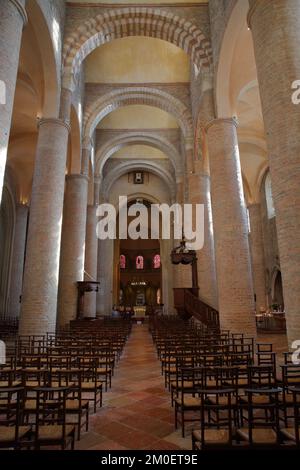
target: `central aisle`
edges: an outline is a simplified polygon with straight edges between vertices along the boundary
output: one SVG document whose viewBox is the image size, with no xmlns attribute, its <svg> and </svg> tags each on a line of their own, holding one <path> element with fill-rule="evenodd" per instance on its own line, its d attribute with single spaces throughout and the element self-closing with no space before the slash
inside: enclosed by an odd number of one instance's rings
<svg viewBox="0 0 300 470">
<path fill-rule="evenodd" d="M 191 449 L 191 438 L 182 439 L 180 429 L 175 433 L 174 424 L 174 411 L 170 405 L 170 394 L 165 391 L 163 377 L 160 370 L 160 363 L 157 358 L 156 352 L 147 325 L 134 325 L 121 359 L 115 369 L 111 390 L 104 394 L 104 407 L 95 414 L 90 416 L 90 429 L 76 445 L 76 449 L 103 450 L 130 449 L 134 450 L 143 449 L 154 450 Z"/>
</svg>

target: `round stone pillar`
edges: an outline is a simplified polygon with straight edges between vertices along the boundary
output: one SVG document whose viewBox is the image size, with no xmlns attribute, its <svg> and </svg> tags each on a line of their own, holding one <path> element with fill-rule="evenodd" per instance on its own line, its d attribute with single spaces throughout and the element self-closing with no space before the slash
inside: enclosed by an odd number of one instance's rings
<svg viewBox="0 0 300 470">
<path fill-rule="evenodd" d="M 27 17 L 25 9 L 25 0 L 9 0 L 0 2 L 0 97 L 0 155 L 0 202 L 2 198 L 2 193 L 7 154 L 7 150 L 10 132 L 12 114 L 17 75 L 19 60 L 19 56 L 23 27 L 27 22 Z"/>
<path fill-rule="evenodd" d="M 250 225 L 250 246 L 252 267 L 253 285 L 256 302 L 256 312 L 259 312 L 261 308 L 265 309 L 267 307 L 266 288 L 265 265 L 262 228 L 261 209 L 261 204 L 250 204 L 248 206 Z"/>
<path fill-rule="evenodd" d="M 58 284 L 61 232 L 65 178 L 66 161 L 69 127 L 64 121 L 54 119 L 44 119 L 40 121 L 32 189 L 25 265 L 19 334 L 24 335 L 40 335 L 55 331 L 56 323 L 57 294 Z"/>
<path fill-rule="evenodd" d="M 232 332 L 237 332 L 255 336 L 256 332 L 254 309 L 254 300 L 248 238 L 248 225 L 244 198 L 235 119 L 216 119 L 208 124 L 207 129 L 211 176 L 211 192 L 215 247 L 216 264 L 218 288 L 218 299 L 221 328 L 230 330 Z"/>
<path fill-rule="evenodd" d="M 66 177 L 62 233 L 60 263 L 60 268 L 58 298 L 58 325 L 61 327 L 67 326 L 71 320 L 76 318 L 78 293 L 76 281 L 83 281 L 84 277 L 85 239 L 86 221 L 86 215 L 88 184 L 88 178 L 81 174 L 73 174 Z"/>
<path fill-rule="evenodd" d="M 207 174 L 198 172 L 189 176 L 189 181 L 190 201 L 193 205 L 200 204 L 204 204 L 204 245 L 202 249 L 197 251 L 197 259 L 199 288 L 200 297 L 207 303 L 217 309 L 218 305 L 217 292 L 217 286 L 215 264 L 214 242 L 213 233 L 213 227 L 211 203 L 210 188 L 210 176 Z"/>
<path fill-rule="evenodd" d="M 191 265 L 186 265 L 180 264 L 178 265 L 173 265 L 173 279 L 175 288 L 192 288 L 192 280 Z M 184 221 L 184 208 L 183 208 L 185 197 L 185 183 L 182 177 L 177 177 L 176 186 L 176 203 L 181 205 L 182 209 L 182 224 Z M 179 240 L 174 238 L 174 246 L 178 246 L 180 244 L 181 238 Z"/>
<path fill-rule="evenodd" d="M 250 9 L 248 17 L 248 22 L 252 31 L 263 115 L 267 139 L 272 187 L 276 217 L 276 222 L 286 316 L 288 340 L 290 344 L 295 340 L 300 340 L 300 190 L 300 141 L 299 137 L 300 121 L 300 104 L 294 104 L 292 98 L 292 85 L 295 80 L 300 80 L 300 56 L 299 52 L 300 34 L 300 2 L 296 0 L 274 0 L 256 1 L 250 0 Z"/>
<path fill-rule="evenodd" d="M 98 246 L 98 241 L 96 232 L 97 218 L 96 213 L 97 207 L 94 205 L 88 205 L 87 208 L 86 233 L 85 254 L 85 276 L 86 280 L 90 280 L 97 281 L 97 268 Z M 84 313 L 85 317 L 96 317 L 96 292 L 89 292 L 85 294 L 84 305 Z"/>
<path fill-rule="evenodd" d="M 10 289 L 10 304 L 9 311 L 10 317 L 19 317 L 20 309 L 20 298 L 22 293 L 23 275 L 25 254 L 26 238 L 28 215 L 28 206 L 23 204 L 18 204 L 16 207 L 16 218 L 13 248 Z"/>
</svg>

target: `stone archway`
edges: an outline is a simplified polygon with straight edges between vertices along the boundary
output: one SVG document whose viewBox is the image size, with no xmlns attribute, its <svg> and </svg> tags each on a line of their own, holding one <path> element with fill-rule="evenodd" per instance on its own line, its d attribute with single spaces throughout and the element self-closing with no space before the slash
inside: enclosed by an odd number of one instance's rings
<svg viewBox="0 0 300 470">
<path fill-rule="evenodd" d="M 185 19 L 171 13 L 156 8 L 144 7 L 131 7 L 127 8 L 112 9 L 93 18 L 90 18 L 84 22 L 65 38 L 63 53 L 64 69 L 64 87 L 72 89 L 73 76 L 79 71 L 81 64 L 88 55 L 99 46 L 112 40 L 132 36 L 141 36 L 158 38 L 172 43 L 181 48 L 191 57 L 191 59 L 199 68 L 204 67 L 210 67 L 212 63 L 212 52 L 210 42 L 196 25 Z"/>
<path fill-rule="evenodd" d="M 85 141 L 89 141 L 96 127 L 103 118 L 110 113 L 120 107 L 124 106 L 140 104 L 159 108 L 173 116 L 177 121 L 185 138 L 193 140 L 193 125 L 192 116 L 190 110 L 186 107 L 184 103 L 167 92 L 153 88 L 144 86 L 138 86 L 134 87 L 126 87 L 115 90 L 104 95 L 92 103 L 86 108 L 83 121 L 84 131 L 83 133 Z"/>
<path fill-rule="evenodd" d="M 121 134 L 99 148 L 96 154 L 96 159 L 95 171 L 96 175 L 101 175 L 105 164 L 112 155 L 125 146 L 141 144 L 156 148 L 160 150 L 168 156 L 173 166 L 175 173 L 181 173 L 183 171 L 181 158 L 176 148 L 166 139 L 155 134 L 151 135 L 142 131 L 138 132 Z"/>
<path fill-rule="evenodd" d="M 174 179 L 170 173 L 159 165 L 153 162 L 142 160 L 137 161 L 133 160 L 132 161 L 120 164 L 107 175 L 103 180 L 103 192 L 106 198 L 110 189 L 116 180 L 121 176 L 129 171 L 140 170 L 142 169 L 158 176 L 163 180 L 167 187 L 170 193 L 170 198 L 171 200 L 175 198 L 176 185 Z"/>
</svg>

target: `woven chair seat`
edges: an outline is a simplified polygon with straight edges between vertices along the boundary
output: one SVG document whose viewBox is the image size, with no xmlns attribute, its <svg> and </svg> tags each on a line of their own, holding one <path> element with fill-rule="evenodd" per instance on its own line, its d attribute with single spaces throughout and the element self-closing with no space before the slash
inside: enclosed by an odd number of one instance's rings
<svg viewBox="0 0 300 470">
<path fill-rule="evenodd" d="M 9 402 L 10 405 L 16 405 L 17 402 L 14 400 L 10 400 L 10 401 L 6 399 L 1 399 L 0 402 L 0 407 L 2 407 L 3 409 L 3 407 L 7 408 Z"/>
<path fill-rule="evenodd" d="M 75 382 L 68 382 L 65 380 L 61 380 L 60 382 L 56 381 L 51 382 L 51 387 L 62 387 L 66 386 L 72 388 L 70 387 L 75 387 Z"/>
<path fill-rule="evenodd" d="M 210 444 L 223 444 L 225 445 L 229 443 L 230 438 L 229 431 L 225 429 L 205 429 L 204 437 L 205 441 L 205 443 Z M 192 434 L 194 439 L 201 444 L 201 431 L 199 430 L 194 430 Z"/>
<path fill-rule="evenodd" d="M 289 393 L 286 393 L 285 396 L 281 393 L 278 396 L 278 398 L 279 402 L 284 403 L 292 404 L 294 403 L 294 399 L 293 394 Z M 300 398 L 297 394 L 297 403 L 300 403 Z"/>
<path fill-rule="evenodd" d="M 225 396 L 219 396 L 218 399 L 214 396 L 208 396 L 208 399 L 209 403 L 214 404 L 218 404 L 222 406 L 226 406 L 228 403 L 228 398 Z M 235 406 L 237 403 L 236 397 L 232 397 L 231 400 L 231 405 Z"/>
<path fill-rule="evenodd" d="M 172 381 L 171 383 L 171 387 L 174 388 L 178 389 L 187 388 L 192 388 L 194 384 L 193 383 L 192 381 L 184 381 L 182 385 L 182 382 L 180 381 L 179 380 L 178 385 L 176 381 Z M 183 387 L 181 386 L 183 385 Z"/>
<path fill-rule="evenodd" d="M 63 426 L 61 425 L 42 425 L 44 426 L 39 426 L 38 431 L 38 440 L 61 440 L 63 437 Z M 75 431 L 75 426 L 73 425 L 66 425 L 65 428 L 65 436 L 69 436 L 71 434 Z"/>
<path fill-rule="evenodd" d="M 14 442 L 15 438 L 15 427 L 11 426 L 0 426 L 0 442 L 6 442 L 11 443 L 9 442 Z M 31 429 L 30 426 L 21 426 L 20 425 L 18 434 L 19 438 L 23 438 Z"/>
<path fill-rule="evenodd" d="M 277 437 L 276 433 L 273 429 L 267 428 L 254 428 L 252 431 L 252 439 L 254 444 L 267 444 L 271 445 L 277 443 Z M 249 441 L 249 432 L 248 428 L 241 428 L 237 430 L 237 434 L 245 441 Z"/>
<path fill-rule="evenodd" d="M 89 406 L 89 404 L 88 400 L 82 400 L 81 403 L 81 408 L 79 400 L 75 399 L 73 400 L 67 400 L 66 403 L 66 410 L 68 411 L 73 410 L 71 411 L 79 410 L 85 408 Z"/>
<path fill-rule="evenodd" d="M 111 369 L 109 368 L 105 369 L 107 368 L 97 368 L 96 372 L 99 374 L 103 374 L 110 373 L 111 371 Z"/>
<path fill-rule="evenodd" d="M 11 383 L 8 382 L 10 381 L 0 381 L 0 387 L 18 387 L 22 385 L 22 384 L 20 380 L 15 380 Z"/>
<path fill-rule="evenodd" d="M 201 403 L 200 399 L 195 397 L 184 397 L 183 402 L 183 406 L 186 408 L 196 408 L 200 407 Z M 176 404 L 181 406 L 182 404 L 182 402 L 180 398 L 176 398 L 175 400 Z"/>
<path fill-rule="evenodd" d="M 270 404 L 270 400 L 269 400 L 268 396 L 264 395 L 255 395 L 257 396 L 252 396 L 252 403 L 256 405 L 265 405 Z M 243 395 L 245 396 L 240 396 L 240 401 L 243 403 L 248 403 L 249 399 L 247 395 Z"/>
<path fill-rule="evenodd" d="M 102 383 L 90 382 L 83 382 L 81 385 L 81 389 L 84 390 L 93 390 L 97 388 L 98 389 L 102 388 Z"/>
<path fill-rule="evenodd" d="M 289 427 L 287 428 L 282 428 L 280 431 L 283 436 L 288 439 L 294 441 L 296 441 L 296 431 L 294 427 Z M 299 431 L 300 433 L 300 429 L 299 427 Z"/>
</svg>

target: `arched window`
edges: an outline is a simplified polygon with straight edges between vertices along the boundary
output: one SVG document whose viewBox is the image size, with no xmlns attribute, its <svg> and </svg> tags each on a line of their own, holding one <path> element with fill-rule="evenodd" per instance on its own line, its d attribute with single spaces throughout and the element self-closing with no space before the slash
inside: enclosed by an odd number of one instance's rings
<svg viewBox="0 0 300 470">
<path fill-rule="evenodd" d="M 268 218 L 270 219 L 274 217 L 275 215 L 275 210 L 273 201 L 272 190 L 271 180 L 270 173 L 268 173 L 265 179 L 265 195 L 267 208 Z"/>
<path fill-rule="evenodd" d="M 121 269 L 125 269 L 126 267 L 126 259 L 125 255 L 120 255 L 120 267 Z"/>
<path fill-rule="evenodd" d="M 161 303 L 161 290 L 162 289 L 158 288 L 156 294 L 156 300 L 158 305 L 162 304 Z"/>
<path fill-rule="evenodd" d="M 143 256 L 140 255 L 136 257 L 136 269 L 144 269 L 144 260 Z"/>
<path fill-rule="evenodd" d="M 161 259 L 159 254 L 156 254 L 153 259 L 153 265 L 154 269 L 159 269 L 161 266 Z"/>
</svg>

